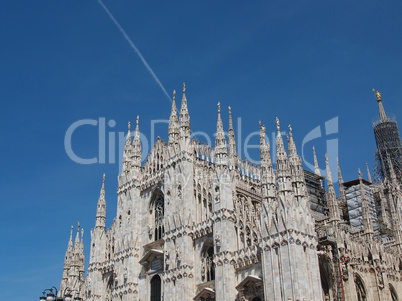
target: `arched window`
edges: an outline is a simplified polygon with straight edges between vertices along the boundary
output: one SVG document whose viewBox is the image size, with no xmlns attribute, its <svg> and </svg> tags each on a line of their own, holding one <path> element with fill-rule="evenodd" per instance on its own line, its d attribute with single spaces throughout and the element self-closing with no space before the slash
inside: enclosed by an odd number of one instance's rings
<svg viewBox="0 0 402 301">
<path fill-rule="evenodd" d="M 151 301 L 159 301 L 163 300 L 161 298 L 161 279 L 159 275 L 155 275 L 151 280 Z"/>
<path fill-rule="evenodd" d="M 392 301 L 398 301 L 398 299 L 399 301 L 398 296 L 395 289 L 392 285 L 393 284 L 389 284 L 390 294 L 391 292 L 391 297 Z"/>
<path fill-rule="evenodd" d="M 212 245 L 209 244 L 204 247 L 202 254 L 201 265 L 202 263 L 201 271 L 202 281 L 205 282 L 215 280 L 215 267 L 213 261 L 214 249 Z"/>
<path fill-rule="evenodd" d="M 107 283 L 107 300 L 112 300 L 112 297 L 114 285 L 114 279 L 113 275 L 110 275 L 110 276 Z"/>
<path fill-rule="evenodd" d="M 152 203 L 154 218 L 154 239 L 155 241 L 159 240 L 163 237 L 164 231 L 164 225 L 163 221 L 164 217 L 164 197 L 162 193 L 160 193 L 155 196 L 153 204 Z"/>
<path fill-rule="evenodd" d="M 360 276 L 356 274 L 355 277 L 355 284 L 357 293 L 358 301 L 367 301 L 367 297 L 365 288 L 362 280 Z"/>
</svg>

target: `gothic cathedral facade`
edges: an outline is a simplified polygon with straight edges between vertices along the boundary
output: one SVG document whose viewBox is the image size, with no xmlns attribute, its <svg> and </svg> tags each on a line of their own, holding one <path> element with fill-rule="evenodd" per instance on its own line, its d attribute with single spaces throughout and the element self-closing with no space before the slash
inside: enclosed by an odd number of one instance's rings
<svg viewBox="0 0 402 301">
<path fill-rule="evenodd" d="M 110 227 L 106 229 L 106 202 L 103 182 L 97 206 L 95 226 L 91 231 L 91 248 L 87 274 L 84 279 L 83 239 L 78 232 L 74 246 L 70 235 L 60 292 L 68 288 L 79 291 L 84 300 L 103 301 L 188 301 L 192 300 L 247 301 L 297 301 L 347 300 L 354 301 L 373 300 L 377 301 L 402 300 L 402 258 L 401 211 L 402 193 L 397 179 L 374 185 L 359 173 L 359 179 L 349 185 L 359 190 L 362 227 L 351 227 L 348 209 L 347 188 L 338 167 L 339 197 L 335 193 L 331 172 L 327 163 L 327 189 L 323 189 L 323 180 L 316 162 L 316 173 L 304 170 L 294 142 L 291 126 L 289 131 L 286 150 L 277 118 L 276 162 L 272 162 L 270 148 L 265 132 L 265 126 L 260 124 L 260 165 L 238 157 L 231 113 L 229 106 L 229 128 L 226 140 L 219 104 L 215 146 L 207 145 L 192 138 L 190 132 L 190 118 L 184 84 L 180 111 L 177 110 L 174 96 L 169 122 L 168 143 L 158 138 L 143 164 L 138 116 L 133 138 L 129 127 L 117 192 L 117 213 Z M 381 218 L 370 214 L 369 193 L 373 198 Z"/>
</svg>

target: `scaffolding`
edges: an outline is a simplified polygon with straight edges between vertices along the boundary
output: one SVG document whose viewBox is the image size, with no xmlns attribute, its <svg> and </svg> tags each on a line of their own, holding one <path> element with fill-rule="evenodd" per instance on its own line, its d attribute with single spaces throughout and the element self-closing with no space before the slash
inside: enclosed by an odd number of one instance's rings
<svg viewBox="0 0 402 301">
<path fill-rule="evenodd" d="M 402 178 L 402 145 L 398 126 L 395 118 L 387 118 L 385 119 L 381 119 L 375 122 L 373 126 L 377 148 L 375 155 L 374 169 L 376 180 L 380 180 L 391 179 L 390 170 L 390 161 L 394 168 L 396 175 L 401 184 Z"/>
<path fill-rule="evenodd" d="M 359 179 L 344 183 L 345 189 L 346 199 L 349 216 L 349 221 L 352 228 L 360 230 L 364 228 L 363 222 L 362 207 L 362 198 Z M 377 215 L 376 205 L 371 184 L 371 183 L 363 179 L 363 185 L 365 193 L 365 197 L 368 203 L 370 214 L 370 218 L 373 228 L 374 232 L 378 232 L 379 230 Z"/>
<path fill-rule="evenodd" d="M 323 188 L 324 184 L 323 182 L 325 178 L 309 171 L 304 170 L 304 174 L 306 183 L 307 190 L 309 195 L 310 207 L 312 211 L 321 214 L 326 214 L 326 209 L 325 192 Z"/>
</svg>

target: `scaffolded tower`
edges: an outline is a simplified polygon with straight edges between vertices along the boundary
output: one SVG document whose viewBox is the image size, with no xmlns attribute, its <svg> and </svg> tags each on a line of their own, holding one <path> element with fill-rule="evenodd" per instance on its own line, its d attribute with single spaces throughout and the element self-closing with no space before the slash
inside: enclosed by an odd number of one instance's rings
<svg viewBox="0 0 402 301">
<path fill-rule="evenodd" d="M 387 179 L 388 181 L 391 179 L 390 172 L 390 163 L 391 161 L 399 181 L 402 181 L 402 145 L 399 131 L 397 123 L 395 119 L 387 117 L 382 102 L 381 95 L 377 90 L 376 95 L 379 106 L 379 119 L 373 123 L 373 127 L 377 146 L 376 155 L 377 168 L 376 172 L 378 177 L 383 180 Z"/>
</svg>

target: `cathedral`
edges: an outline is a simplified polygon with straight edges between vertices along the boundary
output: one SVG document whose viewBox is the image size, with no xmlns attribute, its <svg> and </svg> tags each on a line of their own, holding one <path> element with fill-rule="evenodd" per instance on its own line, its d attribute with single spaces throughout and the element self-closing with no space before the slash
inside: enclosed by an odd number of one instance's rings
<svg viewBox="0 0 402 301">
<path fill-rule="evenodd" d="M 226 135 L 218 103 L 218 112 L 215 145 L 208 145 L 191 137 L 190 121 L 185 84 L 179 112 L 176 106 L 174 91 L 169 123 L 168 142 L 159 137 L 143 163 L 138 116 L 133 137 L 129 126 L 124 151 L 122 171 L 118 178 L 117 199 L 117 213 L 110 227 L 106 229 L 105 175 L 97 204 L 95 225 L 91 232 L 90 256 L 86 276 L 82 233 L 78 225 L 76 240 L 73 244 L 73 229 L 68 243 L 60 289 L 60 298 L 67 289 L 87 301 L 191 301 L 263 301 L 316 301 L 331 300 L 354 301 L 402 301 L 402 248 L 401 209 L 402 196 L 400 171 L 393 167 L 393 161 L 388 161 L 386 177 L 372 181 L 368 167 L 366 179 L 359 169 L 357 178 L 344 182 L 338 161 L 338 173 L 339 197 L 335 192 L 333 177 L 326 157 L 327 178 L 322 176 L 314 150 L 315 172 L 304 170 L 289 125 L 286 147 L 281 132 L 280 120 L 276 119 L 276 162 L 272 160 L 265 126 L 260 123 L 260 164 L 256 164 L 238 156 L 230 106 L 228 131 Z M 380 97 L 377 91 L 381 114 L 385 114 Z"/>
</svg>

